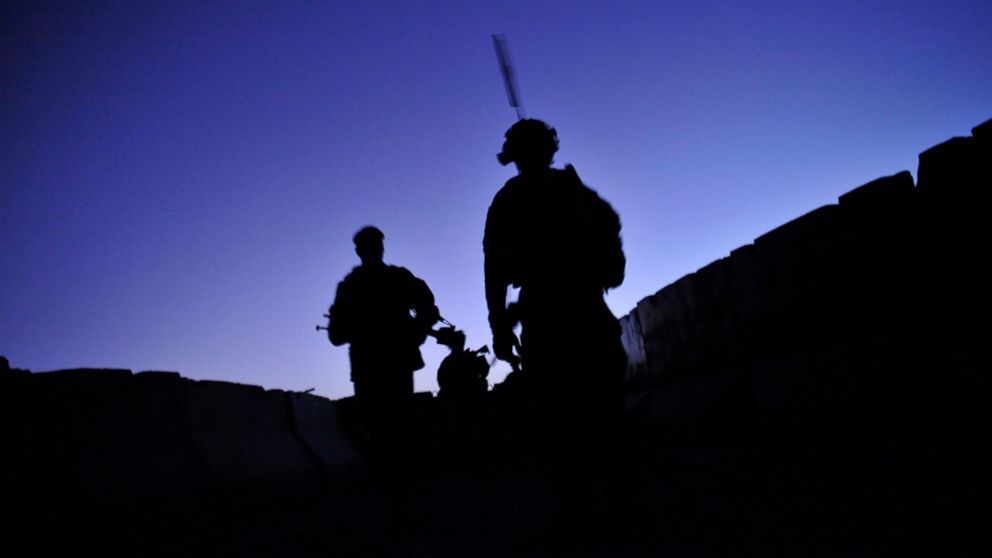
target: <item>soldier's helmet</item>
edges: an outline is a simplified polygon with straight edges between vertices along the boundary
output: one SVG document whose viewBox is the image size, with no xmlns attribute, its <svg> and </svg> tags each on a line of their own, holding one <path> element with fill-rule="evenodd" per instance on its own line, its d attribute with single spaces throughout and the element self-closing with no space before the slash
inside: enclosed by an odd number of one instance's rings
<svg viewBox="0 0 992 558">
<path fill-rule="evenodd" d="M 381 230 L 374 226 L 365 226 L 354 235 L 353 241 L 357 249 L 358 248 L 371 245 L 382 244 L 384 240 L 384 234 Z"/>
<path fill-rule="evenodd" d="M 370 262 L 381 261 L 384 253 L 384 235 L 381 230 L 373 226 L 366 226 L 357 232 L 353 238 L 356 254 L 361 258 L 363 262 L 369 261 Z"/>
<path fill-rule="evenodd" d="M 502 150 L 497 156 L 501 165 L 506 165 L 512 162 L 518 162 L 524 159 L 543 161 L 546 159 L 549 165 L 559 144 L 556 130 L 540 120 L 534 119 L 521 119 L 507 130 Z"/>
</svg>

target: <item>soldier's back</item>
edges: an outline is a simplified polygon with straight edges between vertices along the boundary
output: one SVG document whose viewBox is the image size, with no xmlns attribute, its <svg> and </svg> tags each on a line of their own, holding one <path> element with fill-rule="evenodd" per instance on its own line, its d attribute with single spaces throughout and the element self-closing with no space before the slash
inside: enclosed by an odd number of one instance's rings
<svg viewBox="0 0 992 558">
<path fill-rule="evenodd" d="M 513 177 L 493 200 L 486 237 L 497 237 L 506 255 L 503 259 L 514 284 L 521 286 L 545 286 L 560 289 L 596 292 L 619 285 L 623 279 L 624 258 L 619 238 L 620 220 L 612 207 L 593 190 L 584 184 L 570 165 L 564 169 L 550 169 L 537 175 Z"/>
<path fill-rule="evenodd" d="M 383 265 L 373 267 L 357 266 L 342 282 L 335 305 L 338 309 L 337 315 L 347 315 L 353 363 L 356 359 L 362 362 L 395 362 L 405 368 L 415 369 L 423 366 L 418 348 L 421 341 L 416 332 L 416 326 L 410 312 L 415 284 L 418 280 L 407 269 L 397 266 Z"/>
</svg>

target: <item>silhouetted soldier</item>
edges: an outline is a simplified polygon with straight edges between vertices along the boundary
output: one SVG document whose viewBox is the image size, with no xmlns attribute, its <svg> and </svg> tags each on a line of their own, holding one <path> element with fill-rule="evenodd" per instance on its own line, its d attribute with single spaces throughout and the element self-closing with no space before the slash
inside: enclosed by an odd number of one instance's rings
<svg viewBox="0 0 992 558">
<path fill-rule="evenodd" d="M 441 363 L 438 370 L 437 379 L 439 390 L 438 397 L 472 401 L 475 407 L 480 406 L 482 398 L 488 390 L 487 378 L 490 366 L 483 355 L 489 352 L 487 346 L 473 351 L 465 348 L 466 335 L 452 326 L 440 329 L 432 333 L 438 343 L 449 348 L 451 352 Z"/>
<path fill-rule="evenodd" d="M 570 164 L 563 170 L 550 167 L 558 145 L 556 131 L 539 120 L 522 119 L 509 129 L 499 159 L 501 164 L 515 163 L 519 173 L 497 193 L 489 209 L 484 238 L 486 294 L 495 355 L 502 360 L 515 362 L 519 350 L 524 376 L 534 389 L 566 519 L 582 519 L 581 515 L 608 512 L 624 505 L 623 480 L 632 478 L 633 472 L 619 470 L 631 463 L 625 434 L 621 387 L 626 365 L 619 325 L 604 301 L 604 292 L 623 283 L 625 260 L 621 243 L 619 218 L 611 206 L 583 184 Z M 512 285 L 520 288 L 517 310 L 522 328 L 521 342 L 513 335 L 514 322 L 507 309 L 507 288 Z"/>
<path fill-rule="evenodd" d="M 328 337 L 334 346 L 350 343 L 351 376 L 361 424 L 368 436 L 370 455 L 373 465 L 383 477 L 389 498 L 396 504 L 403 504 L 412 480 L 413 456 L 413 372 L 425 366 L 419 348 L 439 316 L 433 295 L 426 283 L 402 267 L 383 263 L 384 235 L 379 229 L 370 226 L 362 229 L 354 236 L 355 249 L 362 263 L 353 269 L 338 286 L 334 302 L 329 310 Z"/>
<path fill-rule="evenodd" d="M 438 343 L 449 348 L 452 352 L 442 360 L 438 369 L 437 380 L 439 388 L 438 397 L 444 429 L 449 442 L 445 459 L 452 463 L 464 462 L 476 464 L 487 457 L 489 424 L 485 419 L 486 396 L 488 391 L 487 377 L 491 366 L 484 355 L 490 351 L 486 346 L 476 350 L 465 349 L 466 337 L 465 333 L 451 326 L 442 328 L 432 333 Z"/>
</svg>

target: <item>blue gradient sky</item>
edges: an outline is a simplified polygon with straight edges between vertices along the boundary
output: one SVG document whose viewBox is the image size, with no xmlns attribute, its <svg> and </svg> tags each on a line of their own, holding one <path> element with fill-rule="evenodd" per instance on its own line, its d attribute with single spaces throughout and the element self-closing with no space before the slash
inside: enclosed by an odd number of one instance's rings
<svg viewBox="0 0 992 558">
<path fill-rule="evenodd" d="M 443 315 L 466 331 L 472 348 L 491 342 L 485 318 L 481 240 L 486 211 L 494 193 L 513 172 L 495 162 L 504 131 L 516 119 L 506 100 L 489 36 L 506 33 L 527 115 L 546 119 L 560 131 L 559 165 L 570 162 L 622 215 L 628 263 L 627 282 L 608 297 L 615 314 L 626 314 L 641 298 L 773 228 L 875 177 L 915 167 L 918 152 L 992 118 L 992 1 L 926 2 L 755 2 L 747 9 L 734 2 L 211 2 L 140 7 L 134 1 L 70 8 L 28 3 L 3 8 L 0 102 L 0 351 L 14 366 L 39 370 L 81 366 L 176 370 L 191 378 L 234 381 L 340 397 L 351 393 L 346 348 L 333 348 L 313 329 L 333 297 L 335 285 L 357 262 L 350 238 L 365 223 L 386 231 L 386 261 L 406 266 L 432 286 Z M 446 351 L 430 342 L 424 350 L 428 366 L 415 377 L 418 389 L 436 390 L 435 368 Z M 490 379 L 501 380 L 507 368 L 498 366 Z"/>
</svg>

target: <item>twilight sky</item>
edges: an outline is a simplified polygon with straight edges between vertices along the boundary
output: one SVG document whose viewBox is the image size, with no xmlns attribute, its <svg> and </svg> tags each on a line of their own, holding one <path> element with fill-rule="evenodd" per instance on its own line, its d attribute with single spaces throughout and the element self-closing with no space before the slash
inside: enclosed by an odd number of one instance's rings
<svg viewBox="0 0 992 558">
<path fill-rule="evenodd" d="M 585 181 L 613 204 L 623 220 L 628 280 L 607 298 L 617 316 L 627 313 L 637 301 L 761 234 L 879 176 L 916 168 L 917 154 L 992 117 L 992 1 L 776 2 L 595 2 L 528 2 L 91 2 L 62 6 L 32 1 L 5 5 L 0 18 L 0 351 L 14 366 L 38 371 L 80 366 L 175 370 L 190 378 L 233 381 L 339 397 L 351 394 L 346 348 L 334 348 L 314 328 L 331 302 L 337 282 L 357 263 L 350 237 L 366 223 L 385 230 L 387 262 L 405 266 L 430 284 L 443 315 L 467 332 L 470 347 L 491 343 L 485 317 L 481 241 L 488 203 L 514 170 L 498 166 L 495 156 L 516 114 L 508 107 L 490 36 L 506 33 L 526 115 L 544 119 L 557 128 L 562 143 L 556 164 L 573 163 Z M 418 390 L 436 390 L 435 371 L 446 350 L 429 341 L 424 350 L 427 367 L 415 375 Z M 501 363 L 489 378 L 499 381 L 508 369 Z"/>
</svg>

